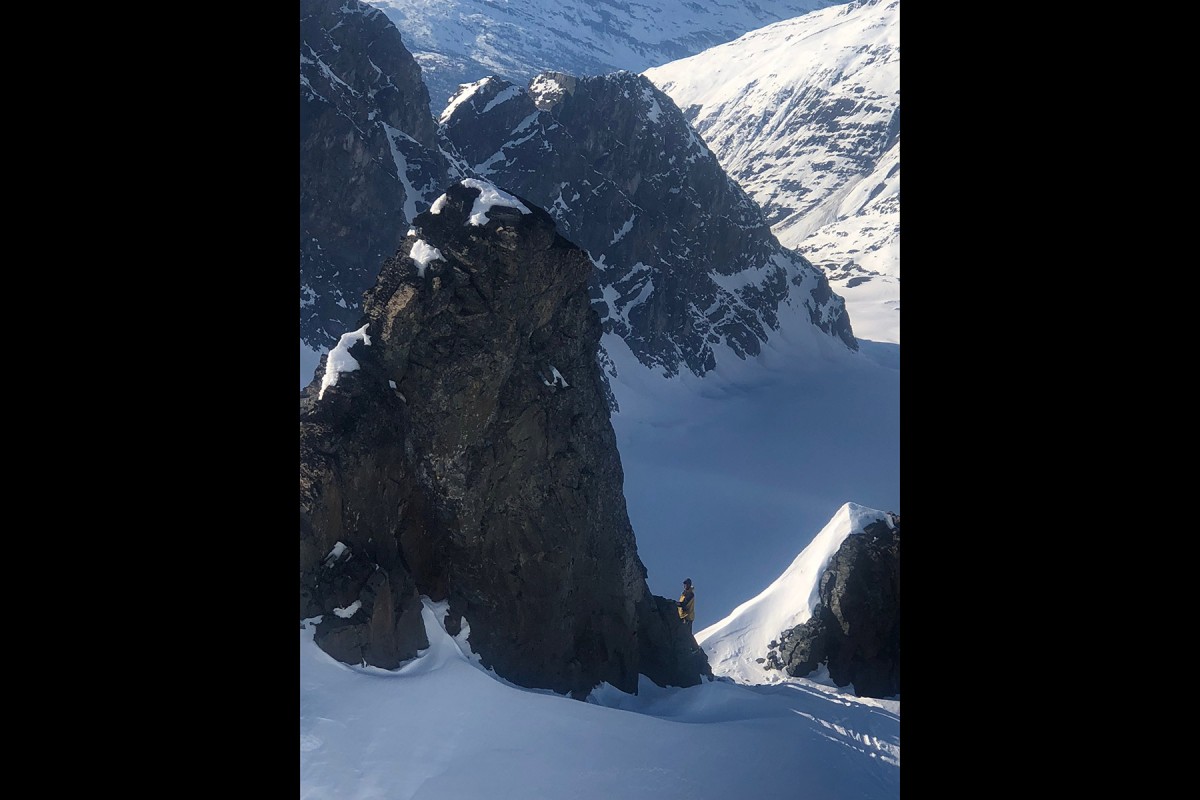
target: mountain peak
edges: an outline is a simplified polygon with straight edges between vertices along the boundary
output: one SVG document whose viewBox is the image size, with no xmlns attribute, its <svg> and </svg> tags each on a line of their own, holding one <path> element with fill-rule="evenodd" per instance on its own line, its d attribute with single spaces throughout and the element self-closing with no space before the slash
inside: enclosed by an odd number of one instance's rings
<svg viewBox="0 0 1200 800">
<path fill-rule="evenodd" d="M 577 77 L 546 72 L 532 79 L 529 90 L 495 79 L 463 89 L 441 127 L 446 152 L 453 152 L 465 171 L 498 182 L 549 211 L 563 235 L 588 251 L 596 265 L 590 291 L 606 332 L 621 336 L 644 366 L 659 369 L 669 378 L 684 369 L 700 376 L 715 368 L 720 359 L 754 357 L 781 326 L 788 326 L 794 340 L 833 339 L 849 350 L 858 348 L 840 298 L 831 291 L 823 275 L 799 255 L 778 245 L 756 205 L 725 173 L 673 101 L 643 75 L 622 71 L 600 76 Z"/>
<path fill-rule="evenodd" d="M 853 503 L 845 503 L 777 579 L 755 597 L 734 609 L 728 616 L 695 635 L 714 663 L 714 673 L 745 683 L 776 683 L 790 677 L 806 675 L 821 664 L 828 664 L 831 676 L 840 686 L 855 682 L 860 693 L 884 696 L 899 693 L 899 516 Z"/>
</svg>

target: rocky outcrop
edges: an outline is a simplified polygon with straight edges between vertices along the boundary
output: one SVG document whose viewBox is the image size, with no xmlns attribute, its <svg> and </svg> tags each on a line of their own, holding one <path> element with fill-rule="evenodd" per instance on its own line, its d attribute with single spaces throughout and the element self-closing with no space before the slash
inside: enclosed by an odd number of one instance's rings
<svg viewBox="0 0 1200 800">
<path fill-rule="evenodd" d="M 891 528 L 885 521 L 877 521 L 867 526 L 860 535 L 847 537 L 819 579 L 820 604 L 807 622 L 783 632 L 777 641 L 771 642 L 765 667 L 779 669 L 794 677 L 806 676 L 822 664 L 827 665 L 830 678 L 841 688 L 852 684 L 857 696 L 890 697 L 900 694 L 900 519 L 894 515 Z"/>
<path fill-rule="evenodd" d="M 382 12 L 357 0 L 300 0 L 300 203 L 299 224 L 301 339 L 314 350 L 332 346 L 361 314 L 361 294 L 372 284 L 383 261 L 395 253 L 410 220 L 440 194 L 448 180 L 447 165 L 437 146 L 427 91 L 419 67 L 402 42 L 400 34 Z"/>
<path fill-rule="evenodd" d="M 574 77 L 555 72 L 536 76 L 526 88 L 492 77 L 464 87 L 440 117 L 444 149 L 463 171 L 493 180 L 547 208 L 564 234 L 586 249 L 597 263 L 591 284 L 592 297 L 607 332 L 618 334 L 642 362 L 671 377 L 683 370 L 702 375 L 714 368 L 719 359 L 757 356 L 763 343 L 787 324 L 795 337 L 818 336 L 850 349 L 858 348 L 841 298 L 832 292 L 824 275 L 796 252 L 784 249 L 774 237 L 758 206 L 730 179 L 672 101 L 643 76 L 622 72 L 596 77 Z"/>
<path fill-rule="evenodd" d="M 710 672 L 706 658 L 677 618 L 672 601 L 650 595 L 624 502 L 622 470 L 597 359 L 601 327 L 585 288 L 593 265 L 587 254 L 557 233 L 553 218 L 526 198 L 511 196 L 484 182 L 466 181 L 452 186 L 416 221 L 394 257 L 384 263 L 376 284 L 366 293 L 359 326 L 331 351 L 301 400 L 300 557 L 301 618 L 321 617 L 314 640 L 339 660 L 393 668 L 428 644 L 418 624 L 421 595 L 449 602 L 448 630 L 468 631 L 469 644 L 485 665 L 517 684 L 581 696 L 603 681 L 633 693 L 640 673 L 663 685 L 693 685 Z"/>
</svg>

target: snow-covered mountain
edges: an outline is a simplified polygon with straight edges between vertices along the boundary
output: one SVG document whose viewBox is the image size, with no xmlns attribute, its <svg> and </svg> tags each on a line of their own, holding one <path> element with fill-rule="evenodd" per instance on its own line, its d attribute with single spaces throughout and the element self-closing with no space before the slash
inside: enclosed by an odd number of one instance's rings
<svg viewBox="0 0 1200 800">
<path fill-rule="evenodd" d="M 643 73 L 676 102 L 731 176 L 757 201 L 782 244 L 796 248 L 825 272 L 849 306 L 857 337 L 899 343 L 900 0 L 874 0 L 826 8 L 767 26 L 688 58 L 648 70 Z"/>
<path fill-rule="evenodd" d="M 899 698 L 860 698 L 839 689 L 820 674 L 765 684 L 760 671 L 750 686 L 727 675 L 682 689 L 640 678 L 636 696 L 602 683 L 581 703 L 547 690 L 522 689 L 482 665 L 483 630 L 447 614 L 450 606 L 419 596 L 411 614 L 428 645 L 393 669 L 339 663 L 313 641 L 320 619 L 302 619 L 300 634 L 300 795 L 309 799 L 366 796 L 405 800 L 484 796 L 501 800 L 553 797 L 718 800 L 740 797 L 802 796 L 836 800 L 894 800 L 900 796 Z M 815 354 L 812 341 L 769 335 L 753 359 L 726 359 L 701 377 L 684 368 L 670 378 L 642 363 L 614 324 L 602 339 L 616 371 L 611 387 L 622 408 L 613 418 L 629 511 L 649 589 L 661 599 L 677 596 L 682 577 L 692 577 L 698 587 L 697 639 L 734 616 L 793 559 L 808 566 L 755 607 L 762 627 L 792 626 L 815 615 L 803 575 L 821 571 L 816 553 L 831 553 L 878 518 L 872 508 L 899 512 L 899 370 L 846 348 L 831 336 L 811 337 L 833 347 Z M 388 187 L 397 202 L 423 212 L 430 195 L 413 158 L 394 156 L 404 137 L 349 130 L 332 116 L 344 111 L 358 129 L 380 117 L 337 81 L 368 98 L 394 74 L 375 58 L 349 64 L 348 31 L 335 20 L 318 31 L 328 47 L 308 64 L 302 42 L 302 82 L 340 94 L 338 102 L 312 109 L 336 136 L 322 137 L 335 157 L 352 161 L 358 175 Z M 601 15 L 609 25 L 623 24 L 651 2 L 518 2 L 479 0 L 471 4 L 481 15 L 531 13 L 553 19 L 560 8 Z M 606 247 L 630 246 L 639 236 L 639 222 L 622 213 L 603 220 Z M 445 401 L 398 391 L 397 401 L 430 404 L 421 413 L 446 413 L 456 427 L 471 420 Z M 653 171 L 608 175 L 611 210 Z M 676 9 L 689 11 L 675 22 L 702 18 L 719 5 L 666 1 L 655 6 L 660 20 Z M 521 92 L 509 91 L 504 101 L 485 107 L 500 94 L 464 97 L 474 111 L 496 118 Z M 404 2 L 426 23 L 468 2 Z M 593 140 L 578 150 L 599 170 L 622 154 Z M 353 184 L 327 174 L 327 202 L 353 201 Z M 634 271 L 610 300 L 636 301 L 647 284 Z M 584 25 L 545 38 L 552 48 L 585 42 Z M 391 480 L 374 480 L 368 471 L 361 487 L 394 499 Z M 755 14 L 778 3 L 728 4 L 722 14 Z M 433 289 L 442 274 L 420 255 L 413 262 Z M 471 166 L 514 149 L 507 135 Z M 551 463 L 521 435 L 511 443 L 528 450 L 533 464 Z M 736 635 L 730 626 L 703 641 L 712 648 Z M 328 622 L 349 619 L 354 603 L 336 608 Z M 422 130 L 405 132 L 437 159 Z M 538 506 L 553 514 L 571 513 L 557 499 Z M 386 514 L 412 514 L 418 509 L 394 504 Z M 342 389 L 371 371 L 347 372 Z M 582 388 L 564 381 L 556 400 Z M 595 85 L 622 88 L 629 76 Z M 441 344 L 457 348 L 461 337 L 447 336 Z M 548 129 L 554 115 L 536 106 Z M 496 181 L 506 158 L 492 161 Z M 458 302 L 451 314 L 478 308 Z M 569 213 L 556 213 L 557 223 L 573 222 Z M 647 319 L 670 322 L 678 317 L 659 314 Z M 632 103 L 612 106 L 628 117 Z M 770 639 L 756 658 L 770 655 Z M 487 447 L 483 436 L 465 440 Z"/>
<path fill-rule="evenodd" d="M 840 297 L 831 292 L 825 275 L 793 251 L 781 246 L 766 224 L 758 207 L 726 174 L 672 101 L 643 76 L 624 71 L 582 79 L 554 72 L 536 76 L 527 88 L 491 77 L 463 87 L 440 116 L 439 134 L 463 171 L 483 176 L 550 211 L 563 235 L 588 251 L 596 264 L 592 299 L 607 332 L 617 332 L 642 363 L 670 376 L 684 369 L 702 376 L 722 361 L 758 356 L 764 342 L 781 335 L 811 342 L 814 350 L 836 347 L 858 349 Z"/>
<path fill-rule="evenodd" d="M 434 111 L 439 111 L 461 83 L 470 83 L 490 75 L 524 83 L 542 71 L 561 71 L 577 76 L 599 75 L 623 69 L 636 72 L 688 56 L 762 26 L 836 4 L 845 0 L 761 0 L 751 3 L 730 0 L 453 0 L 368 0 L 386 13 L 395 23 L 422 68 Z"/>
<path fill-rule="evenodd" d="M 852 353 L 833 336 L 791 336 L 769 329 L 770 304 L 751 302 L 737 273 L 764 273 L 780 250 L 760 216 L 745 225 L 744 192 L 727 178 L 670 101 L 643 78 L 628 74 L 576 82 L 578 97 L 564 96 L 555 108 L 524 107 L 532 93 L 520 86 L 481 85 L 452 111 L 444 125 L 491 181 L 519 183 L 518 193 L 544 204 L 571 240 L 588 234 L 614 274 L 604 297 L 611 388 L 621 410 L 612 420 L 618 436 L 629 512 L 653 592 L 673 598 L 683 577 L 692 576 L 700 587 L 697 628 L 708 625 L 767 585 L 847 500 L 900 513 L 898 345 L 881 353 L 860 338 L 863 354 Z M 382 136 L 371 126 L 397 112 L 384 102 L 408 70 L 384 71 L 379 49 L 388 42 L 372 29 L 385 15 L 355 13 L 359 4 L 320 0 L 324 15 L 301 45 L 301 98 L 312 113 L 313 146 L 301 159 L 302 187 L 311 186 L 313 234 L 301 240 L 301 284 L 326 299 L 318 304 L 302 303 L 302 323 L 321 335 L 348 331 L 360 314 L 363 283 L 378 271 L 349 270 L 329 256 L 348 233 L 360 263 L 388 236 L 402 241 L 409 224 L 403 206 L 423 211 L 438 195 L 406 187 L 427 188 L 414 153 L 403 172 L 389 145 L 412 145 L 400 134 Z M 631 347 L 670 355 L 676 342 L 701 357 L 711 335 L 718 341 L 737 332 L 753 359 L 726 358 L 701 379 L 685 368 L 671 380 L 644 366 Z M 675 262 L 683 272 L 701 260 L 717 269 L 686 284 L 680 275 L 670 276 L 654 255 L 683 253 L 673 240 L 692 251 Z M 390 192 L 393 220 L 385 231 L 374 231 L 381 217 L 353 213 L 359 195 L 370 200 Z M 575 173 L 569 180 L 585 190 L 577 201 L 553 175 L 539 175 L 556 158 Z M 299 387 L 309 384 L 321 354 L 302 338 Z M 412 121 L 409 137 L 424 140 L 431 159 L 442 154 L 428 138 L 437 121 L 429 114 L 426 128 Z M 453 132 L 471 116 L 492 130 L 478 140 Z M 604 94 L 610 98 L 602 113 L 579 101 Z M 719 542 L 736 530 L 743 546 L 728 548 Z M 626 127 L 617 144 L 611 141 L 614 118 Z M 665 153 L 663 135 L 687 144 Z M 331 227 L 315 211 L 321 207 L 335 214 Z M 652 176 L 672 175 L 652 193 Z M 698 285 L 705 300 L 688 304 Z M 864 316 L 853 310 L 856 334 Z M 639 329 L 632 344 L 625 326 Z M 568 150 L 567 132 L 580 139 Z M 539 90 L 536 102 L 554 104 Z M 517 141 L 540 130 L 542 138 Z"/>
<path fill-rule="evenodd" d="M 758 595 L 735 608 L 728 616 L 696 633 L 695 638 L 708 655 L 714 675 L 727 677 L 744 684 L 780 683 L 788 680 L 787 674 L 777 669 L 765 669 L 763 662 L 782 632 L 809 621 L 820 604 L 820 579 L 836 553 L 849 536 L 862 533 L 873 522 L 883 522 L 890 527 L 893 523 L 890 513 L 847 502 L 776 580 Z"/>
<path fill-rule="evenodd" d="M 681 367 L 701 375 L 715 367 L 718 349 L 739 358 L 754 357 L 770 336 L 811 337 L 811 328 L 851 349 L 858 348 L 841 298 L 831 291 L 826 275 L 775 239 L 754 202 L 731 180 L 670 99 L 644 77 L 627 70 L 589 78 L 548 72 L 535 77 L 528 88 L 491 77 L 462 86 L 439 116 L 438 142 L 432 141 L 433 119 L 422 111 L 424 91 L 417 66 L 386 15 L 367 4 L 337 0 L 305 0 L 301 5 L 301 334 L 302 386 L 312 373 L 318 351 L 355 326 L 361 296 L 415 214 L 429 205 L 452 175 L 485 177 L 541 205 L 555 216 L 563 234 L 588 250 L 597 263 L 592 296 L 608 330 L 616 330 L 644 363 L 673 376 Z"/>
</svg>

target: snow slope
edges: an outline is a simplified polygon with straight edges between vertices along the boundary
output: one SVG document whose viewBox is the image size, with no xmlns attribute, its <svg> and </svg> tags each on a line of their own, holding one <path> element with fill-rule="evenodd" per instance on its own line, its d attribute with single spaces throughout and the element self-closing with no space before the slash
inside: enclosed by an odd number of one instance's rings
<svg viewBox="0 0 1200 800">
<path fill-rule="evenodd" d="M 758 358 L 745 362 L 729 358 L 702 379 L 685 372 L 670 380 L 640 365 L 619 337 L 608 333 L 603 340 L 616 372 L 609 382 L 621 408 L 612 418 L 625 477 L 624 490 L 629 516 L 653 593 L 677 598 L 683 578 L 691 576 L 697 588 L 696 631 L 712 625 L 774 581 L 847 502 L 900 515 L 900 371 L 870 347 L 859 353 L 813 351 L 810 341 L 772 338 Z"/>
<path fill-rule="evenodd" d="M 481 668 L 470 651 L 469 628 L 452 638 L 443 627 L 444 606 L 424 600 L 423 618 L 431 647 L 396 671 L 350 666 L 334 661 L 312 642 L 312 626 L 300 627 L 299 790 L 303 800 L 490 798 L 494 800 L 600 800 L 729 799 L 745 797 L 803 797 L 827 800 L 896 800 L 900 795 L 900 701 L 859 699 L 813 681 L 798 680 L 775 686 L 744 687 L 722 679 L 686 689 L 662 688 L 644 680 L 635 697 L 602 685 L 584 703 L 550 693 L 514 687 Z"/>
<path fill-rule="evenodd" d="M 847 536 L 860 533 L 872 522 L 889 519 L 888 513 L 847 502 L 783 573 L 760 594 L 737 607 L 727 617 L 695 634 L 696 641 L 707 651 L 714 675 L 729 677 L 742 684 L 778 683 L 787 681 L 788 676 L 779 670 L 764 670 L 755 659 L 765 657 L 770 643 L 786 630 L 809 620 L 819 602 L 819 578 Z"/>
<path fill-rule="evenodd" d="M 544 70 L 560 71 L 578 76 L 607 74 L 621 69 L 636 72 L 688 56 L 762 26 L 834 4 L 837 0 L 758 0 L 753 4 L 730 0 L 708 0 L 702 3 L 678 0 L 366 0 L 391 18 L 422 68 L 436 114 L 459 86 L 492 74 L 522 84 Z"/>
<path fill-rule="evenodd" d="M 899 210 L 900 0 L 875 0 L 826 8 L 765 27 L 691 57 L 647 70 L 643 73 L 678 104 L 729 174 L 757 201 L 782 244 L 796 248 L 828 274 L 836 292 L 846 299 L 857 338 L 899 343 Z"/>
</svg>

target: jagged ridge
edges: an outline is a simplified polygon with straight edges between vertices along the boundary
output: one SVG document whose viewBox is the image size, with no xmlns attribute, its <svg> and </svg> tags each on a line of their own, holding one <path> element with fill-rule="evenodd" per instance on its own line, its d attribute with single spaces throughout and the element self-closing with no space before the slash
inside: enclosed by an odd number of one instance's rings
<svg viewBox="0 0 1200 800">
<path fill-rule="evenodd" d="M 787 322 L 799 336 L 831 336 L 850 349 L 857 347 L 841 298 L 832 292 L 823 273 L 775 240 L 756 205 L 726 174 L 672 101 L 643 76 L 622 72 L 584 79 L 552 72 L 535 77 L 526 88 L 492 77 L 461 88 L 440 117 L 445 152 L 463 169 L 505 186 L 549 210 L 565 235 L 588 250 L 597 266 L 591 290 L 607 331 L 620 335 L 643 363 L 659 368 L 670 377 L 685 369 L 701 376 L 716 366 L 719 353 L 742 358 L 759 354 L 762 342 Z"/>
</svg>

